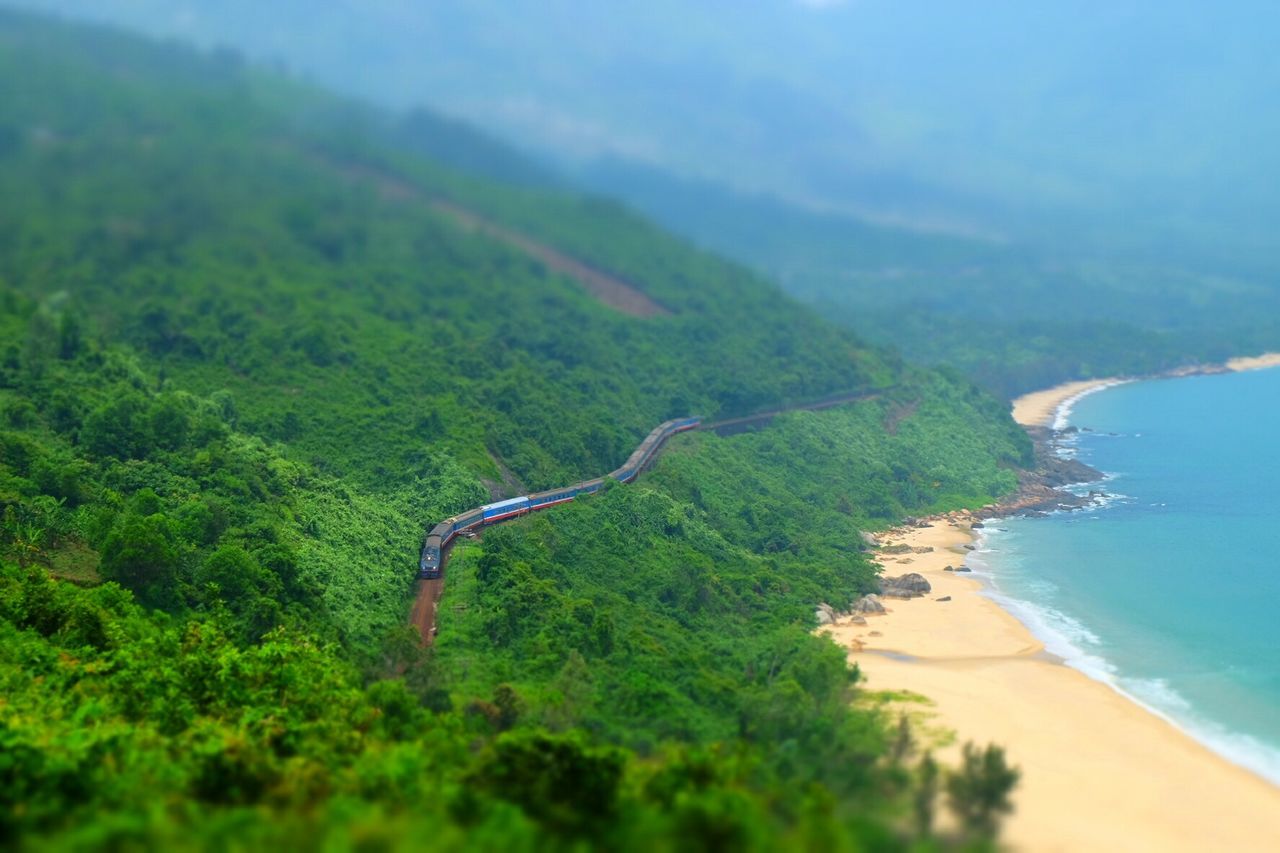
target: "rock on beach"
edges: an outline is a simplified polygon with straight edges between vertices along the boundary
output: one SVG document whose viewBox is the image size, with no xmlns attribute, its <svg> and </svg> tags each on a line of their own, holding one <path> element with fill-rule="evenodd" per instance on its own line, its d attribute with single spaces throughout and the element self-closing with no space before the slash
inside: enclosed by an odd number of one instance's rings
<svg viewBox="0 0 1280 853">
<path fill-rule="evenodd" d="M 911 598 L 926 595 L 931 591 L 931 583 L 922 575 L 914 572 L 897 577 L 886 577 L 881 579 L 881 586 L 884 595 L 899 598 Z"/>
</svg>

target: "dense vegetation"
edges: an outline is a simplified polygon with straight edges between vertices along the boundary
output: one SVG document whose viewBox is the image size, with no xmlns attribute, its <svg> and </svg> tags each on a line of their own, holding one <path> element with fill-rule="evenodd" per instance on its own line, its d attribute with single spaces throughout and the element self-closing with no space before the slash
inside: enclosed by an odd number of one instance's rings
<svg viewBox="0 0 1280 853">
<path fill-rule="evenodd" d="M 702 432 L 676 437 L 653 470 L 632 487 L 615 486 L 598 497 L 485 532 L 481 545 L 457 550 L 450 566 L 436 659 L 481 695 L 506 682 L 532 697 L 550 689 L 577 693 L 571 717 L 622 742 L 645 748 L 668 737 L 702 742 L 740 735 L 787 747 L 796 759 L 840 748 L 840 741 L 824 728 L 806 735 L 809 726 L 830 716 L 832 699 L 842 702 L 840 653 L 805 634 L 817 601 L 843 606 L 874 588 L 875 576 L 858 531 L 884 526 L 907 512 L 927 512 L 980 504 L 1013 488 L 1013 475 L 999 464 L 1016 462 L 1024 448 L 1012 428 L 1007 435 L 980 430 L 988 398 L 934 380 L 922 398 L 872 401 L 821 413 L 797 413 L 762 431 L 723 438 Z"/>
<path fill-rule="evenodd" d="M 986 501 L 1007 488 L 1028 447 L 997 403 L 956 378 L 909 369 L 789 301 L 756 277 L 682 244 L 606 203 L 464 177 L 415 154 L 395 121 L 243 67 L 235 60 L 0 12 L 0 395 L 0 840 L 106 846 L 400 843 L 511 848 L 585 841 L 612 846 L 759 847 L 801 842 L 898 848 L 923 835 L 910 803 L 933 798 L 904 737 L 856 698 L 856 677 L 835 647 L 809 634 L 817 600 L 842 604 L 874 582 L 857 533 L 912 513 Z M 490 533 L 455 558 L 438 648 L 425 653 L 403 623 L 425 524 L 508 489 L 551 485 L 614 468 L 648 428 L 668 415 L 738 413 L 851 389 L 877 392 L 875 400 L 731 438 L 685 436 L 645 481 Z M 432 198 L 461 203 L 629 280 L 672 313 L 642 320 L 616 312 L 523 254 L 434 212 Z"/>
<path fill-rule="evenodd" d="M 897 349 L 914 361 L 957 368 L 980 384 L 1007 398 L 1072 379 L 1149 373 L 1280 348 L 1280 291 L 1273 286 L 1274 272 L 1247 261 L 1208 258 L 1173 247 L 1156 254 L 1130 243 L 1134 235 L 1118 230 L 1104 241 L 1074 246 L 1022 240 L 1008 242 L 916 231 L 798 207 L 774 198 L 737 193 L 709 183 L 681 180 L 656 170 L 603 163 L 578 175 L 582 183 L 613 193 L 670 228 L 769 275 L 791 293 L 870 340 Z M 489 169 L 510 160 L 493 158 Z"/>
</svg>

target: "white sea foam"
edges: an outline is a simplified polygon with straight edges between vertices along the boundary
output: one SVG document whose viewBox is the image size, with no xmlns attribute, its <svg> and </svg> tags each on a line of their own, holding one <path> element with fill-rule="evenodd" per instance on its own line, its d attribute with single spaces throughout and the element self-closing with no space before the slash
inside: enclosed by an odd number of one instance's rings
<svg viewBox="0 0 1280 853">
<path fill-rule="evenodd" d="M 1004 552 L 1010 561 L 1009 570 L 1016 571 L 1019 554 L 1015 548 L 999 548 L 996 541 L 1010 534 L 1007 529 L 987 528 L 978 531 L 977 547 L 965 562 L 985 585 L 984 593 L 1021 622 L 1044 644 L 1046 650 L 1061 659 L 1065 664 L 1110 687 L 1131 701 L 1164 720 L 1228 761 L 1253 772 L 1274 784 L 1280 785 L 1280 749 L 1246 734 L 1233 731 L 1198 714 L 1193 705 L 1164 679 L 1145 679 L 1124 676 L 1114 663 L 1102 655 L 1102 639 L 1080 620 L 1048 606 L 1006 594 L 1000 587 L 1001 567 L 993 566 L 985 556 Z M 1029 595 L 1038 598 L 1051 598 L 1057 590 L 1056 585 L 1041 578 L 1023 577 L 1018 580 L 1025 586 Z"/>
<path fill-rule="evenodd" d="M 1249 770 L 1275 784 L 1280 785 L 1280 749 L 1249 735 L 1231 730 L 1197 713 L 1195 707 L 1163 679 L 1144 679 L 1120 677 L 1107 683 L 1123 695 L 1180 730 L 1230 762 Z"/>
<path fill-rule="evenodd" d="M 1067 664 L 1099 680 L 1114 684 L 1117 668 L 1097 651 L 1101 643 L 1100 638 L 1081 621 L 1052 608 L 1010 596 L 1000 591 L 995 576 L 987 572 L 988 584 L 987 595 L 1022 622 L 1044 644 L 1047 651 L 1060 658 Z M 1032 592 L 1052 593 L 1046 586 L 1040 590 L 1032 588 Z"/>
<path fill-rule="evenodd" d="M 1069 424 L 1071 415 L 1076 404 L 1086 397 L 1104 390 L 1131 382 L 1129 379 L 1118 379 L 1099 383 L 1067 398 L 1055 410 L 1052 426 L 1054 430 L 1065 430 Z"/>
<path fill-rule="evenodd" d="M 1130 503 L 1136 499 L 1123 493 L 1106 493 L 1095 497 L 1094 507 L 1101 510 L 1106 509 L 1119 504 Z"/>
</svg>

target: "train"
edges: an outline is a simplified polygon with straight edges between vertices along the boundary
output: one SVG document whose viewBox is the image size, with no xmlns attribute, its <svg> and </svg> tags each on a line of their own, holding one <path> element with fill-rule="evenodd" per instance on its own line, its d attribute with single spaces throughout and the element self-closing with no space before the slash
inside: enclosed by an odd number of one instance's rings
<svg viewBox="0 0 1280 853">
<path fill-rule="evenodd" d="M 427 580 L 441 577 L 445 552 L 453 538 L 477 529 L 570 501 L 581 495 L 593 493 L 601 489 L 609 478 L 625 483 L 633 481 L 650 462 L 663 443 L 674 434 L 697 428 L 701 423 L 700 417 L 686 417 L 667 421 L 652 430 L 621 467 L 603 477 L 533 494 L 503 500 L 466 511 L 438 523 L 427 532 L 421 553 L 418 578 Z"/>
</svg>

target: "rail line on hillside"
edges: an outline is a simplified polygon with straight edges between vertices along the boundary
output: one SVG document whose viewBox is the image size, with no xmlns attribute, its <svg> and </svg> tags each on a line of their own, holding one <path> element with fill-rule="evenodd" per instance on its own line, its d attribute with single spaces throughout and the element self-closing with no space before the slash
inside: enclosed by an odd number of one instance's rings
<svg viewBox="0 0 1280 853">
<path fill-rule="evenodd" d="M 437 606 L 444 592 L 445 570 L 451 549 L 458 536 L 473 537 L 486 527 L 573 500 L 582 495 L 594 493 L 603 487 L 608 477 L 623 483 L 632 482 L 653 462 L 671 436 L 689 430 L 711 431 L 723 436 L 737 434 L 788 412 L 820 410 L 877 398 L 887 389 L 840 395 L 711 423 L 704 423 L 697 416 L 666 421 L 651 431 L 621 467 L 601 477 L 563 487 L 500 501 L 469 510 L 438 523 L 429 530 L 420 557 L 418 586 L 409 622 L 419 630 L 423 644 L 431 645 L 436 632 Z"/>
</svg>

